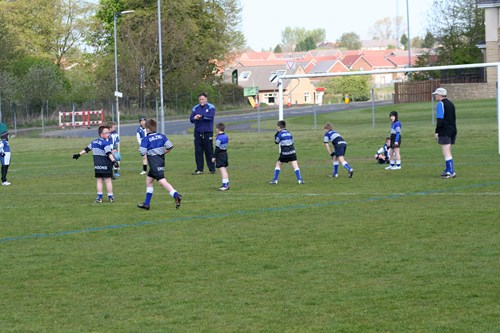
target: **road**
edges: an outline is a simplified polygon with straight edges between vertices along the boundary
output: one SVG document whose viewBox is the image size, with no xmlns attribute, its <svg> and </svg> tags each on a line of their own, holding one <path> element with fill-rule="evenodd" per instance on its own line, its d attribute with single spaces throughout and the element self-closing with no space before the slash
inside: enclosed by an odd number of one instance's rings
<svg viewBox="0 0 500 333">
<path fill-rule="evenodd" d="M 256 110 L 245 113 L 233 114 L 230 112 L 219 112 L 216 117 L 216 122 L 221 122 L 225 123 L 227 131 L 258 131 L 259 124 L 259 120 L 278 119 L 278 109 L 268 111 L 263 111 L 259 112 Z M 348 105 L 342 104 L 334 104 L 318 106 L 306 106 L 285 108 L 283 112 L 285 120 L 291 117 L 306 115 L 321 114 L 363 108 L 371 108 L 372 102 L 355 102 Z M 95 127 L 89 129 L 82 128 L 47 131 L 44 134 L 45 137 L 96 137 L 96 132 Z M 167 135 L 180 135 L 187 134 L 193 127 L 189 120 L 189 115 L 182 119 L 165 121 L 165 129 Z M 120 136 L 135 136 L 138 123 L 121 123 Z M 376 101 L 375 106 L 392 105 L 392 101 Z"/>
</svg>

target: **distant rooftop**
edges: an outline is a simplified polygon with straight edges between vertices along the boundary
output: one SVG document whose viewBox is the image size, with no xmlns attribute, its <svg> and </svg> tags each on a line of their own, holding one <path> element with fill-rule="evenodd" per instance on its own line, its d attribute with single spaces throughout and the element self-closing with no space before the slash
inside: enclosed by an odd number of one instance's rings
<svg viewBox="0 0 500 333">
<path fill-rule="evenodd" d="M 500 1 L 498 0 L 477 0 L 478 7 L 481 8 L 496 7 L 500 7 Z"/>
</svg>

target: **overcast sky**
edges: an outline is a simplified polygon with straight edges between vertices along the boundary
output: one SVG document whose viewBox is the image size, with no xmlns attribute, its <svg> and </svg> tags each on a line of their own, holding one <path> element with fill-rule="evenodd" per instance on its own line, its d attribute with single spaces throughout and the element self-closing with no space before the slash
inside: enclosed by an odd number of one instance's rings
<svg viewBox="0 0 500 333">
<path fill-rule="evenodd" d="M 424 36 L 426 31 L 426 20 L 431 10 L 433 0 L 367 0 L 349 1 L 327 0 L 240 0 L 242 7 L 242 23 L 241 27 L 247 41 L 247 45 L 256 51 L 266 50 L 274 47 L 281 42 L 281 33 L 286 27 L 297 28 L 304 28 L 308 30 L 322 28 L 326 30 L 326 37 L 328 41 L 335 41 L 345 32 L 355 32 L 363 39 L 370 39 L 368 32 L 370 27 L 378 20 L 388 17 L 393 18 L 398 15 L 404 17 L 404 26 L 406 31 L 407 1 L 409 5 L 410 27 L 410 37 Z"/>
</svg>

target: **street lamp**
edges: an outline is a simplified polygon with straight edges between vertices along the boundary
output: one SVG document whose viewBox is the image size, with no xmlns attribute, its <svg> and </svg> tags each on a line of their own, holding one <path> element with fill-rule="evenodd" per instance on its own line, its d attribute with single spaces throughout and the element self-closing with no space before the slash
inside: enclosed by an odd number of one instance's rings
<svg viewBox="0 0 500 333">
<path fill-rule="evenodd" d="M 118 83 L 118 70 L 117 47 L 117 20 L 118 16 L 134 12 L 134 10 L 124 10 L 126 11 L 116 12 L 114 14 L 114 50 L 115 72 L 115 93 L 114 93 L 116 100 L 117 127 L 118 135 L 119 137 L 120 135 L 120 122 L 119 101 L 119 97 L 123 97 L 121 92 L 119 92 Z M 119 146 L 118 144 L 117 150 L 119 151 Z"/>
</svg>

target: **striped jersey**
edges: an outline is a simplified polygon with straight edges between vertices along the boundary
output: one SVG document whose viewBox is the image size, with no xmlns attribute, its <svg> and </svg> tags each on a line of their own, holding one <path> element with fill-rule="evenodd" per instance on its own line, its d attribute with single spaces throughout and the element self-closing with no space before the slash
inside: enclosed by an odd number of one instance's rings
<svg viewBox="0 0 500 333">
<path fill-rule="evenodd" d="M 228 147 L 229 138 L 228 137 L 225 133 L 219 133 L 216 138 L 215 143 L 215 147 L 214 156 L 215 156 L 220 153 L 226 151 Z"/>
<path fill-rule="evenodd" d="M 137 129 L 136 134 L 136 138 L 140 146 L 142 140 L 147 134 L 146 129 L 140 126 Z"/>
<path fill-rule="evenodd" d="M 396 120 L 392 123 L 391 128 L 391 136 L 394 135 L 395 135 L 395 142 L 399 142 L 400 141 L 401 131 L 402 126 L 400 121 L 398 120 Z"/>
<path fill-rule="evenodd" d="M 112 147 L 111 142 L 102 138 L 98 138 L 94 140 L 87 146 L 88 150 L 92 151 L 95 171 L 102 173 L 112 172 L 113 164 L 108 155 L 112 153 Z"/>
<path fill-rule="evenodd" d="M 112 145 L 112 149 L 117 149 L 118 144 L 120 143 L 120 139 L 116 130 L 112 132 L 111 132 L 109 136 L 109 141 Z"/>
<path fill-rule="evenodd" d="M 326 132 L 324 136 L 324 143 L 328 143 L 331 142 L 334 146 L 340 144 L 346 144 L 345 140 L 342 137 L 339 133 L 333 130 L 330 130 Z"/>
<path fill-rule="evenodd" d="M 148 163 L 150 167 L 150 170 L 159 171 L 163 171 L 165 166 L 165 153 L 173 148 L 173 144 L 164 134 L 154 133 L 150 133 L 142 139 L 141 144 L 139 150 L 142 156 L 147 155 Z"/>
<path fill-rule="evenodd" d="M 280 145 L 280 149 L 281 155 L 289 155 L 296 154 L 296 152 L 294 146 L 294 142 L 292 134 L 286 129 L 282 129 L 275 134 L 275 143 Z"/>
</svg>

